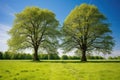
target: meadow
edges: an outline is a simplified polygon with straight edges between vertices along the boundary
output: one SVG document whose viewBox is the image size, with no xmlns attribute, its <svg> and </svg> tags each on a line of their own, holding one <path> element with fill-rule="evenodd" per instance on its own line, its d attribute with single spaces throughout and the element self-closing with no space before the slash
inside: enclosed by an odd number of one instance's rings
<svg viewBox="0 0 120 80">
<path fill-rule="evenodd" d="M 100 62 L 85 62 L 85 63 L 77 61 L 66 61 L 68 62 L 62 61 L 47 61 L 37 62 L 33 62 L 29 60 L 0 60 L 0 80 L 120 80 L 120 64 L 119 60 L 118 62 L 111 61 L 110 63 L 109 61 L 107 62 L 104 61 Z"/>
</svg>

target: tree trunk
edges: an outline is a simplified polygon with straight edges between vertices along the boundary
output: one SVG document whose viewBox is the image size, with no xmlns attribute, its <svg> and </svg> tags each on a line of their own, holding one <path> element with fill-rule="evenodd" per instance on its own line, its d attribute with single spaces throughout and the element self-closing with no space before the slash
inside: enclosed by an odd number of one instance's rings
<svg viewBox="0 0 120 80">
<path fill-rule="evenodd" d="M 50 60 L 50 54 L 48 52 L 48 60 Z"/>
<path fill-rule="evenodd" d="M 33 57 L 34 61 L 39 61 L 38 52 L 38 48 L 36 46 L 34 49 L 34 59 Z"/>
<path fill-rule="evenodd" d="M 86 54 L 86 50 L 82 50 L 82 56 L 81 60 L 82 62 L 86 62 L 87 61 Z"/>
</svg>

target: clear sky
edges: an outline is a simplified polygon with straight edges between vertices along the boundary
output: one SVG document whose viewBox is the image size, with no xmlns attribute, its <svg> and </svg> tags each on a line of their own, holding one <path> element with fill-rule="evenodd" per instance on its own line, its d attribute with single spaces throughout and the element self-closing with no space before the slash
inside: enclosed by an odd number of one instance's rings
<svg viewBox="0 0 120 80">
<path fill-rule="evenodd" d="M 8 30 L 12 27 L 13 23 L 13 22 L 15 18 L 14 14 L 17 13 L 21 12 L 26 6 L 36 6 L 41 8 L 45 8 L 50 10 L 54 12 L 56 15 L 56 19 L 57 17 L 58 21 L 59 19 L 61 26 L 64 21 L 64 20 L 66 17 L 74 7 L 83 3 L 93 4 L 97 6 L 100 11 L 101 12 L 108 18 L 107 23 L 108 21 L 111 25 L 110 28 L 113 32 L 112 35 L 114 38 L 116 44 L 114 48 L 112 56 L 113 55 L 120 55 L 120 0 L 0 0 L 0 51 L 6 51 L 8 47 L 7 44 L 6 44 L 9 37 L 9 35 L 7 33 Z"/>
</svg>

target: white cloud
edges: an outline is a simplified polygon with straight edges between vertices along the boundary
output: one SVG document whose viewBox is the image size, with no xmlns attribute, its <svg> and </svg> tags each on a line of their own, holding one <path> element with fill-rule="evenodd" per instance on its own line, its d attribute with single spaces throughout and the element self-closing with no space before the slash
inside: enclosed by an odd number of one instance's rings
<svg viewBox="0 0 120 80">
<path fill-rule="evenodd" d="M 115 57 L 116 56 L 120 56 L 120 50 L 114 50 L 110 53 L 112 54 L 103 54 L 102 52 L 98 53 L 96 52 L 92 52 L 92 55 L 95 56 L 102 56 L 106 58 L 108 58 L 110 56 Z"/>
<path fill-rule="evenodd" d="M 110 53 L 112 54 L 104 54 L 100 52 L 101 53 L 94 52 L 94 50 L 91 54 L 94 56 L 102 56 L 106 58 L 108 58 L 110 56 L 115 57 L 116 56 L 120 56 L 120 50 L 114 50 Z M 59 55 L 59 56 L 66 55 L 70 56 L 74 56 L 75 54 L 75 50 L 69 52 L 65 54 L 64 54 L 64 50 L 60 49 L 58 49 Z"/>
<path fill-rule="evenodd" d="M 11 27 L 3 24 L 0 24 L 0 51 L 6 51 L 8 49 L 7 42 L 7 41 L 10 37 L 7 32 L 8 31 L 9 31 Z"/>
<path fill-rule="evenodd" d="M 58 51 L 60 57 L 61 56 L 62 56 L 64 51 L 63 50 L 59 48 L 57 51 Z"/>
<path fill-rule="evenodd" d="M 120 50 L 114 50 L 113 49 L 112 54 L 108 55 L 111 56 L 120 56 Z"/>
<path fill-rule="evenodd" d="M 60 56 L 64 55 L 73 56 L 75 55 L 75 51 L 77 51 L 75 49 L 69 52 L 65 53 L 64 54 L 64 49 L 63 51 L 60 47 L 57 51 L 58 51 L 59 55 Z"/>
</svg>

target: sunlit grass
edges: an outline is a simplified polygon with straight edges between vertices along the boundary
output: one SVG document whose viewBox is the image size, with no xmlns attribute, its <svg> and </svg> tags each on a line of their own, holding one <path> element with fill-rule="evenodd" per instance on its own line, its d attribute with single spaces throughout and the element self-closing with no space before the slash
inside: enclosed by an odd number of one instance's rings
<svg viewBox="0 0 120 80">
<path fill-rule="evenodd" d="M 105 62 L 107 63 L 102 62 L 98 63 L 97 62 L 93 63 L 71 63 L 66 63 L 58 62 L 60 63 L 54 62 L 55 63 L 43 62 L 36 62 L 28 61 L 10 60 L 12 61 L 6 60 L 2 60 L 4 61 L 0 61 L 0 80 L 119 80 L 120 78 L 120 62 L 113 63 L 111 62 L 109 63 Z"/>
</svg>

